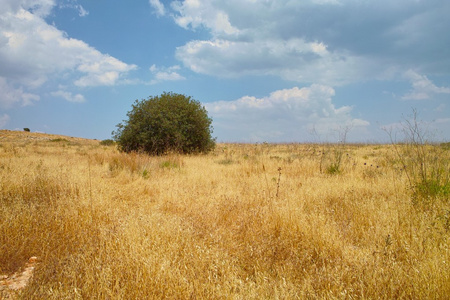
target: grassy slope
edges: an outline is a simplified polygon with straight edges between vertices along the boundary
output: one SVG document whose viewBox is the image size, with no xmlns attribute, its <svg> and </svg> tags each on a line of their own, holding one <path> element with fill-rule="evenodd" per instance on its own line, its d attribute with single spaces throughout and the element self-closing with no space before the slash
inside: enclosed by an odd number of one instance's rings
<svg viewBox="0 0 450 300">
<path fill-rule="evenodd" d="M 447 197 L 440 197 L 427 206 L 413 206 L 405 174 L 393 164 L 394 156 L 390 146 L 370 145 L 348 145 L 338 149 L 336 145 L 220 145 L 210 155 L 149 157 L 144 155 L 118 153 L 114 147 L 100 146 L 98 141 L 20 132 L 0 131 L 0 274 L 14 272 L 32 255 L 41 259 L 31 283 L 23 293 L 23 297 L 36 299 L 87 298 L 144 299 L 149 298 L 235 298 L 239 299 L 284 298 L 446 298 L 450 293 L 450 254 L 449 250 L 450 204 Z M 335 161 L 336 150 L 343 154 L 339 174 L 327 175 L 326 166 Z"/>
</svg>

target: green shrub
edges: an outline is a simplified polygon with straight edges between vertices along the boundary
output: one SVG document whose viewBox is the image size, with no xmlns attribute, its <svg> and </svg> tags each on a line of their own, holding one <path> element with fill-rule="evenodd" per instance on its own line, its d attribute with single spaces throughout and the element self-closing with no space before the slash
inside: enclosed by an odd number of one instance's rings
<svg viewBox="0 0 450 300">
<path fill-rule="evenodd" d="M 340 164 L 340 160 L 339 162 L 330 164 L 327 168 L 326 171 L 328 174 L 333 175 L 341 173 Z"/>
<path fill-rule="evenodd" d="M 164 169 L 165 168 L 170 169 L 174 168 L 178 168 L 180 167 L 177 162 L 171 160 L 168 160 L 164 161 L 160 163 L 160 167 Z"/>
<path fill-rule="evenodd" d="M 102 140 L 100 143 L 100 145 L 105 146 L 110 146 L 115 145 L 115 144 L 114 140 L 110 139 L 104 139 L 106 140 Z"/>
<path fill-rule="evenodd" d="M 206 109 L 197 101 L 184 95 L 172 93 L 163 93 L 161 96 L 151 97 L 146 100 L 136 101 L 132 106 L 132 110 L 127 113 L 128 119 L 117 125 L 117 130 L 112 133 L 114 138 L 117 143 L 120 150 L 125 152 L 142 151 L 151 154 L 161 155 L 169 152 L 184 153 L 190 153 L 207 152 L 213 149 L 215 145 L 215 141 L 212 137 L 212 119 L 209 118 Z"/>
<path fill-rule="evenodd" d="M 421 197 L 426 196 L 434 198 L 440 196 L 446 197 L 450 196 L 450 182 L 442 182 L 439 180 L 434 179 L 430 179 L 426 181 L 420 181 L 416 184 L 415 189 L 416 195 L 423 196 Z"/>
<path fill-rule="evenodd" d="M 54 139 L 51 139 L 50 142 L 70 142 L 66 139 L 62 138 L 58 138 Z"/>
<path fill-rule="evenodd" d="M 219 161 L 216 163 L 223 165 L 230 165 L 234 163 L 234 161 L 230 159 L 223 159 Z"/>
</svg>

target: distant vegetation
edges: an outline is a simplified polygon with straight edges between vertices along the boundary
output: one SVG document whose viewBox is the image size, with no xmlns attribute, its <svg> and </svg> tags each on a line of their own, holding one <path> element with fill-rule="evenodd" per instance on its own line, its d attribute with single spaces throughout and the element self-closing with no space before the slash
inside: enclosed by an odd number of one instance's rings
<svg viewBox="0 0 450 300">
<path fill-rule="evenodd" d="M 443 149 L 448 150 L 450 150 L 450 142 L 444 142 L 446 143 L 441 143 L 440 145 Z"/>
<path fill-rule="evenodd" d="M 211 151 L 215 145 L 215 141 L 212 137 L 212 120 L 208 116 L 206 109 L 197 101 L 184 95 L 173 93 L 163 93 L 161 96 L 151 97 L 146 100 L 136 101 L 127 115 L 128 119 L 117 125 L 117 130 L 113 132 L 113 136 L 118 145 L 119 150 L 126 152 L 141 151 L 146 153 L 159 155 L 171 152 L 183 153 L 184 154 L 201 152 L 205 153 Z"/>
<path fill-rule="evenodd" d="M 115 141 L 111 139 L 104 139 L 106 140 L 102 140 L 100 143 L 100 145 L 105 146 L 110 146 L 115 145 Z"/>
<path fill-rule="evenodd" d="M 56 142 L 56 143 L 60 142 L 65 143 L 65 142 L 69 142 L 70 141 L 64 138 L 54 138 L 56 139 L 51 139 L 50 142 Z"/>
<path fill-rule="evenodd" d="M 28 128 L 24 128 L 22 129 L 26 132 L 30 132 L 30 129 Z"/>
</svg>

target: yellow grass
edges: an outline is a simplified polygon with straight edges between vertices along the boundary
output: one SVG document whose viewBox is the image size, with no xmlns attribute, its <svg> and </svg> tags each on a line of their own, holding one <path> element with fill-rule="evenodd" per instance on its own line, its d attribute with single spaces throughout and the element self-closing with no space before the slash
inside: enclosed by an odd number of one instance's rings
<svg viewBox="0 0 450 300">
<path fill-rule="evenodd" d="M 19 292 L 19 296 L 28 299 L 297 299 L 314 298 L 341 299 L 393 299 L 446 299 L 450 293 L 450 206 L 448 196 L 440 196 L 427 206 L 413 205 L 407 177 L 393 162 L 395 156 L 391 145 L 346 145 L 339 148 L 343 155 L 339 174 L 328 174 L 325 168 L 334 158 L 335 145 L 315 145 L 219 144 L 214 152 L 208 155 L 151 157 L 145 155 L 119 153 L 115 148 L 102 146 L 96 141 L 22 132 L 0 131 L 0 274 L 13 274 L 33 255 L 40 261 L 28 286 Z"/>
</svg>

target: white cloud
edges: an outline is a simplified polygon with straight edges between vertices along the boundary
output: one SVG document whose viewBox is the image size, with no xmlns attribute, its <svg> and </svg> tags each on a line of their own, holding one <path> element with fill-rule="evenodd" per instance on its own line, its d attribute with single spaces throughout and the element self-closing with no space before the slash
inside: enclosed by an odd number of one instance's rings
<svg viewBox="0 0 450 300">
<path fill-rule="evenodd" d="M 407 100 L 423 100 L 430 99 L 433 95 L 438 94 L 450 94 L 450 88 L 446 87 L 439 87 L 437 86 L 425 76 L 421 75 L 416 72 L 412 70 L 408 70 L 408 71 L 404 73 L 404 77 L 410 81 L 412 85 L 412 90 L 403 96 L 402 99 Z"/>
<path fill-rule="evenodd" d="M 49 15 L 55 5 L 55 0 L 1 0 L 1 4 L 3 12 L 10 12 L 14 14 L 23 9 L 29 11 L 35 15 L 39 17 L 45 17 Z"/>
<path fill-rule="evenodd" d="M 74 84 L 81 87 L 93 86 L 106 85 L 104 86 L 110 85 L 114 85 L 117 81 L 119 77 L 119 73 L 116 71 L 102 71 L 104 72 L 88 73 L 88 75 L 82 77 L 75 81 Z"/>
<path fill-rule="evenodd" d="M 82 17 L 89 15 L 89 11 L 85 10 L 83 6 L 77 3 L 77 0 L 67 0 L 68 2 L 61 3 L 59 4 L 59 8 L 66 8 L 73 9 L 77 11 L 79 16 Z"/>
<path fill-rule="evenodd" d="M 178 1 L 173 1 L 171 6 L 176 13 L 174 17 L 175 22 L 180 26 L 184 28 L 190 28 L 195 29 L 199 27 L 205 27 L 211 30 L 216 35 L 234 35 L 239 33 L 239 30 L 231 24 L 228 13 L 223 9 L 220 8 L 217 1 L 186 0 L 182 2 Z"/>
<path fill-rule="evenodd" d="M 84 9 L 81 5 L 79 5 L 76 7 L 78 10 L 80 18 L 81 17 L 87 16 L 90 13 Z"/>
<path fill-rule="evenodd" d="M 81 87 L 117 84 L 128 72 L 138 68 L 134 65 L 127 64 L 115 58 L 100 52 L 82 41 L 68 37 L 66 33 L 51 25 L 47 24 L 43 17 L 49 14 L 55 3 L 49 0 L 20 1 L 14 0 L 2 0 L 2 7 L 7 8 L 0 11 L 0 76 L 7 79 L 9 85 L 26 95 L 31 94 L 30 90 L 40 88 L 51 79 L 58 81 L 65 80 L 64 84 L 71 84 Z M 4 95 L 0 94 L 0 103 L 12 103 Z M 27 97 L 31 100 L 36 100 L 36 97 Z"/>
<path fill-rule="evenodd" d="M 154 63 L 149 69 L 152 73 L 157 72 L 158 69 Z"/>
<path fill-rule="evenodd" d="M 163 4 L 158 0 L 149 0 L 150 5 L 155 9 L 157 15 L 162 16 L 166 15 L 165 14 L 165 8 Z"/>
<path fill-rule="evenodd" d="M 350 127 L 361 133 L 370 123 L 364 120 L 352 118 L 351 114 L 352 108 L 347 106 L 336 108 L 332 101 L 335 91 L 329 86 L 313 84 L 309 87 L 278 90 L 263 98 L 258 98 L 251 96 L 246 96 L 233 101 L 220 101 L 204 104 L 206 108 L 214 121 L 215 135 L 218 135 L 219 140 L 231 141 L 270 142 L 285 142 L 310 140 L 312 130 L 322 137 L 327 138 L 333 136 L 344 127 Z"/>
<path fill-rule="evenodd" d="M 174 81 L 185 80 L 185 77 L 184 77 L 178 73 L 178 70 L 180 70 L 180 66 L 176 65 L 171 67 L 166 68 L 164 67 L 157 67 L 154 63 L 149 69 L 154 75 L 154 79 L 150 80 L 150 84 L 156 84 L 165 81 Z"/>
<path fill-rule="evenodd" d="M 194 30 L 205 29 L 210 32 L 212 38 L 201 40 L 192 40 L 177 49 L 176 56 L 187 67 L 195 72 L 215 76 L 236 77 L 244 75 L 274 75 L 291 81 L 328 84 L 333 86 L 366 80 L 391 78 L 416 65 L 423 70 L 445 72 L 450 68 L 450 61 L 446 47 L 450 41 L 450 37 L 447 33 L 450 20 L 445 12 L 450 8 L 450 1 L 410 1 L 406 0 L 390 1 L 312 0 L 298 1 L 282 0 L 274 1 L 236 0 L 223 1 L 213 0 L 186 0 L 172 2 L 173 20 L 181 27 Z"/>
<path fill-rule="evenodd" d="M 17 104 L 22 106 L 26 106 L 30 105 L 35 101 L 40 101 L 40 96 L 30 93 L 25 92 L 22 87 L 15 87 L 11 84 L 10 84 L 6 78 L 0 76 L 0 107 L 5 108 L 9 108 Z"/>
<path fill-rule="evenodd" d="M 200 41 L 192 41 L 181 47 L 177 47 L 176 57 L 183 62 L 185 66 L 196 72 L 209 75 L 228 77 L 237 77 L 245 75 L 274 75 L 290 81 L 328 84 L 333 86 L 351 82 L 362 77 L 367 69 L 374 69 L 373 63 L 362 58 L 356 57 L 342 53 L 333 53 L 327 50 L 327 46 L 323 43 L 309 42 L 299 38 L 294 38 L 287 40 L 277 40 L 239 41 L 222 40 Z"/>
<path fill-rule="evenodd" d="M 66 100 L 66 101 L 80 103 L 85 102 L 85 99 L 83 95 L 79 94 L 74 95 L 71 93 L 66 91 L 60 90 L 59 91 L 53 92 L 51 94 L 52 96 L 62 98 Z"/>
<path fill-rule="evenodd" d="M 7 123 L 9 122 L 10 118 L 10 116 L 6 114 L 2 114 L 4 115 L 0 115 L 0 128 L 4 128 Z"/>
<path fill-rule="evenodd" d="M 186 79 L 184 77 L 175 72 L 158 72 L 155 77 L 157 81 L 174 81 Z"/>
</svg>

